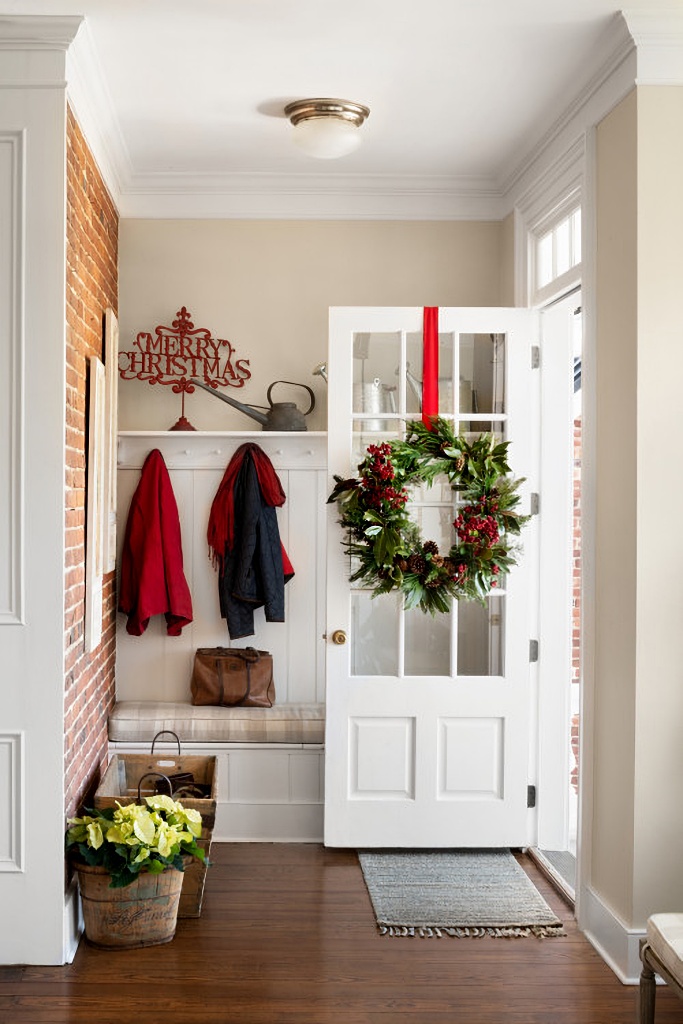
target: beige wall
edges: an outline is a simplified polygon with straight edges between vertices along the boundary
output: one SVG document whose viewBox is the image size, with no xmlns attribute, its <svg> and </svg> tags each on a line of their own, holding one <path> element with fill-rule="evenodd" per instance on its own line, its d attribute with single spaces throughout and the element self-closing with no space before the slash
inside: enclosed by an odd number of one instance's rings
<svg viewBox="0 0 683 1024">
<path fill-rule="evenodd" d="M 591 886 L 629 927 L 642 928 L 649 913 L 681 908 L 683 896 L 680 856 L 683 840 L 680 783 L 683 775 L 683 554 L 678 511 L 683 495 L 680 467 L 679 415 L 683 374 L 683 319 L 681 315 L 683 196 L 679 171 L 683 154 L 683 88 L 643 86 L 629 95 L 597 128 L 597 481 L 594 813 Z"/>
<path fill-rule="evenodd" d="M 494 222 L 149 221 L 123 220 L 120 229 L 120 304 L 121 350 L 130 349 L 137 333 L 170 323 L 183 304 L 191 311 L 195 327 L 208 327 L 214 336 L 229 339 L 236 348 L 236 358 L 249 358 L 252 377 L 242 389 L 230 389 L 230 395 L 251 403 L 264 403 L 268 383 L 279 378 L 303 382 L 315 388 L 319 405 L 308 421 L 308 429 L 326 429 L 326 392 L 321 378 L 310 375 L 313 367 L 326 357 L 328 307 L 336 305 L 501 305 L 501 225 Z M 168 429 L 180 414 L 180 398 L 167 388 L 134 381 L 120 382 L 120 429 Z M 185 414 L 198 429 L 238 430 L 260 428 L 257 423 L 201 391 L 187 397 Z M 297 395 L 281 394 L 283 401 Z"/>
<path fill-rule="evenodd" d="M 591 884 L 603 900 L 630 922 L 632 909 L 634 731 L 635 703 L 636 552 L 637 404 L 636 95 L 634 91 L 598 126 L 596 195 L 597 233 L 596 288 L 597 491 L 596 514 L 596 608 L 594 758 L 594 821 Z"/>
<path fill-rule="evenodd" d="M 683 542 L 679 511 L 683 502 L 681 463 L 680 412 L 683 395 L 683 255 L 680 248 L 683 235 L 683 87 L 640 87 L 638 93 L 638 560 L 636 754 L 634 885 L 634 919 L 639 923 L 655 910 L 683 907 L 683 878 L 680 854 L 683 847 L 683 813 L 680 790 L 683 777 Z"/>
</svg>

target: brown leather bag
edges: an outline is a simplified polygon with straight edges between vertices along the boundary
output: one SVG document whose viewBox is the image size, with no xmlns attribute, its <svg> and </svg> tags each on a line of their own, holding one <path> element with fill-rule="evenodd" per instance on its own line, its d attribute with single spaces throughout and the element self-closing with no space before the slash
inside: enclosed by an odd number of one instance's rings
<svg viewBox="0 0 683 1024">
<path fill-rule="evenodd" d="M 272 707 L 275 697 L 272 656 L 269 652 L 257 650 L 253 647 L 241 648 L 198 648 L 196 649 L 191 683 L 192 705 Z"/>
</svg>

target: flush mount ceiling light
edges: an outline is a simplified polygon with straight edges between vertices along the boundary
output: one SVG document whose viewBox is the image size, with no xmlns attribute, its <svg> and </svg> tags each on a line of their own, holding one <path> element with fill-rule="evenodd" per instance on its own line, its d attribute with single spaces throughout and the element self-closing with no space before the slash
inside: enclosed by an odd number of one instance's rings
<svg viewBox="0 0 683 1024">
<path fill-rule="evenodd" d="M 353 151 L 360 145 L 361 137 L 359 129 L 370 113 L 369 108 L 360 104 L 338 99 L 322 98 L 315 98 L 292 102 L 285 107 L 284 112 L 294 127 L 293 141 L 307 154 L 322 159 L 331 159 L 343 156 Z"/>
</svg>

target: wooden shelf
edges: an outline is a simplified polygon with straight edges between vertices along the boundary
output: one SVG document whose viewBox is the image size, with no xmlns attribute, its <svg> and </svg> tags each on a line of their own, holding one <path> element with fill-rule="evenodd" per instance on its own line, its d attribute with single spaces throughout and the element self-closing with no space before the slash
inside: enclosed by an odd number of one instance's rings
<svg viewBox="0 0 683 1024">
<path fill-rule="evenodd" d="M 224 469 L 236 449 L 243 443 L 252 441 L 258 444 L 268 456 L 276 469 L 292 469 L 296 468 L 325 469 L 327 460 L 327 431 L 248 431 L 120 431 L 118 435 L 118 451 L 117 464 L 119 469 L 141 469 L 149 452 L 155 448 L 160 450 L 169 469 Z"/>
</svg>

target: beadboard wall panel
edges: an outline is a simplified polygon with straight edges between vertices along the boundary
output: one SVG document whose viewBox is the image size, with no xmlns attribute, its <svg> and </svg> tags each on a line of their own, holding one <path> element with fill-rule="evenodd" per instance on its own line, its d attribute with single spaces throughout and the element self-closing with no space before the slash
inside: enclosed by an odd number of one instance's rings
<svg viewBox="0 0 683 1024">
<path fill-rule="evenodd" d="M 154 617 L 142 637 L 131 637 L 126 631 L 126 617 L 119 612 L 117 626 L 117 700 L 190 700 L 189 686 L 195 648 L 231 645 L 225 621 L 220 617 L 217 577 L 209 556 L 206 532 L 210 507 L 232 453 L 246 440 L 256 440 L 271 457 L 288 499 L 277 512 L 280 535 L 295 568 L 295 575 L 285 588 L 285 623 L 266 623 L 263 608 L 255 612 L 255 635 L 235 641 L 233 646 L 253 646 L 273 653 L 277 703 L 319 702 L 324 699 L 324 643 L 322 639 L 325 605 L 324 567 L 327 474 L 325 468 L 325 437 L 305 434 L 269 436 L 141 433 L 121 435 L 119 446 L 118 500 L 119 560 L 131 499 L 139 482 L 142 463 L 151 449 L 160 448 L 168 467 L 180 517 L 185 572 L 193 602 L 194 621 L 177 637 L 167 636 L 164 615 Z"/>
</svg>

